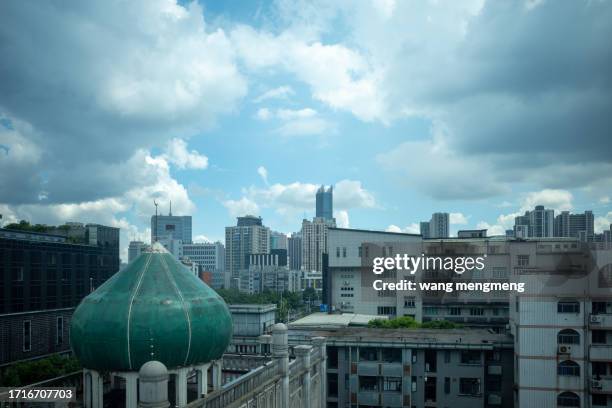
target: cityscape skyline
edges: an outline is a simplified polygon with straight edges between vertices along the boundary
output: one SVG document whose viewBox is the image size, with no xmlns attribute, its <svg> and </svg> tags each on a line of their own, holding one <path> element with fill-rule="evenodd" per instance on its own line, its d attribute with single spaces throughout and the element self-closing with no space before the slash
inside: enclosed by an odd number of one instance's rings
<svg viewBox="0 0 612 408">
<path fill-rule="evenodd" d="M 55 225 L 68 221 L 95 222 L 122 228 L 122 258 L 127 259 L 127 242 L 149 236 L 149 218 L 157 200 L 161 213 L 168 213 L 171 199 L 174 213 L 194 216 L 193 241 L 223 241 L 223 230 L 236 216 L 250 213 L 262 216 L 272 230 L 288 234 L 300 230 L 301 219 L 314 216 L 315 191 L 321 184 L 334 185 L 335 217 L 339 226 L 419 232 L 418 223 L 438 211 L 450 212 L 450 231 L 487 228 L 498 233 L 512 228 L 515 216 L 539 204 L 557 210 L 594 211 L 596 233 L 612 222 L 609 121 L 611 110 L 608 49 L 611 8 L 607 3 L 516 2 L 507 6 L 489 2 L 440 7 L 433 2 L 416 5 L 374 1 L 354 7 L 316 2 L 304 7 L 274 2 L 235 7 L 207 2 L 184 4 L 162 1 L 135 3 L 122 9 L 108 2 L 72 9 L 66 5 L 38 7 L 11 1 L 1 5 L 1 50 L 8 63 L 0 75 L 0 211 L 3 223 L 27 220 Z M 83 26 L 99 28 L 74 38 Z M 164 38 L 153 51 L 148 50 L 153 38 Z M 560 30 L 556 21 L 571 21 L 566 30 Z M 448 62 L 445 69 L 438 69 L 440 58 Z M 519 58 L 522 69 L 511 69 Z M 101 43 L 113 53 L 100 52 Z"/>
</svg>

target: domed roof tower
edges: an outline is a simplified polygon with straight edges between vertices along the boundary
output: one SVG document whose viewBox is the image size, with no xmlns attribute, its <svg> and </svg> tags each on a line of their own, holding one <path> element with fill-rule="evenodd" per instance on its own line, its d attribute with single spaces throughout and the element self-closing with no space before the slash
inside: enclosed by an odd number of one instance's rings
<svg viewBox="0 0 612 408">
<path fill-rule="evenodd" d="M 152 360 L 159 361 L 169 368 L 182 367 L 206 363 L 221 358 L 229 343 L 232 335 L 232 319 L 226 304 L 218 294 L 195 276 L 172 255 L 159 244 L 155 243 L 151 250 L 144 252 L 125 268 L 117 273 L 83 300 L 74 312 L 71 323 L 70 334 L 72 350 L 85 368 L 100 371 L 138 371 L 143 364 Z"/>
</svg>

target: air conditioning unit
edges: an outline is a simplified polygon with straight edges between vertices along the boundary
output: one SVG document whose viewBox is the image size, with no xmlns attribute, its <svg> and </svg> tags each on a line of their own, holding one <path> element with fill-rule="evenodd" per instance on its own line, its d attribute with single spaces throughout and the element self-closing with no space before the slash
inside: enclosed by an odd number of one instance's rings
<svg viewBox="0 0 612 408">
<path fill-rule="evenodd" d="M 559 345 L 558 348 L 558 354 L 571 354 L 571 346 L 563 345 Z"/>
<path fill-rule="evenodd" d="M 590 321 L 591 323 L 595 323 L 597 324 L 601 323 L 602 319 L 602 317 L 598 315 L 591 315 L 590 317 Z"/>
</svg>

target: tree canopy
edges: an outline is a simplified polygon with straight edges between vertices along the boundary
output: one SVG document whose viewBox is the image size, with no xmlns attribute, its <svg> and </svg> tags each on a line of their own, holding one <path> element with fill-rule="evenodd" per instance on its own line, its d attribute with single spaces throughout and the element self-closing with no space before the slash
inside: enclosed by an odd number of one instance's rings
<svg viewBox="0 0 612 408">
<path fill-rule="evenodd" d="M 391 319 L 374 319 L 368 322 L 368 327 L 376 328 L 393 329 L 405 328 L 412 329 L 424 328 L 425 329 L 453 329 L 462 327 L 462 325 L 446 320 L 434 320 L 422 323 L 417 322 L 414 318 L 407 316 L 402 316 Z"/>
</svg>

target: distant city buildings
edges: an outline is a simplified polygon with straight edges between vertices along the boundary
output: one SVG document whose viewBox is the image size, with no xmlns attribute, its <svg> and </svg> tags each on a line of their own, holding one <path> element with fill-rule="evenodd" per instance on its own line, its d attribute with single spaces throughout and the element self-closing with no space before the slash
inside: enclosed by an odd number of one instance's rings
<svg viewBox="0 0 612 408">
<path fill-rule="evenodd" d="M 524 215 L 515 217 L 515 224 L 511 235 L 517 238 L 531 238 L 562 237 L 577 238 L 583 241 L 595 241 L 602 240 L 603 237 L 596 237 L 594 230 L 594 215 L 589 209 L 582 214 L 573 214 L 568 211 L 563 211 L 555 216 L 553 209 L 545 209 L 544 206 L 539 205 L 530 211 L 526 211 Z"/>
<path fill-rule="evenodd" d="M 171 212 L 167 215 L 155 215 L 151 216 L 151 243 L 163 240 L 180 240 L 182 243 L 187 244 L 192 243 L 192 216 L 173 216 Z"/>
<path fill-rule="evenodd" d="M 182 244 L 182 256 L 198 264 L 200 274 L 210 274 L 212 287 L 216 289 L 222 288 L 229 285 L 229 279 L 226 279 L 225 268 L 225 247 L 221 242 L 209 243 L 200 243 Z"/>
<path fill-rule="evenodd" d="M 265 254 L 270 253 L 270 229 L 263 225 L 261 217 L 257 217 L 250 215 L 238 217 L 236 226 L 226 227 L 225 232 L 225 255 L 226 259 L 225 264 L 226 272 L 229 276 L 231 287 L 239 288 L 240 284 L 240 271 L 246 269 L 246 263 L 247 255 L 252 254 Z"/>
<path fill-rule="evenodd" d="M 245 293 L 254 294 L 269 291 L 280 293 L 287 291 L 292 292 L 300 291 L 299 271 L 291 270 L 288 265 L 287 251 L 282 249 L 273 249 L 270 253 L 258 254 L 250 254 L 246 256 L 245 263 L 245 268 L 240 271 L 240 291 Z"/>
<path fill-rule="evenodd" d="M 148 245 L 141 241 L 131 241 L 129 242 L 128 251 L 128 263 L 130 263 L 139 256 Z"/>
<path fill-rule="evenodd" d="M 270 249 L 283 249 L 287 250 L 288 248 L 288 236 L 280 232 L 275 231 L 271 231 L 270 234 Z"/>
<path fill-rule="evenodd" d="M 430 221 L 426 221 L 420 222 L 420 233 L 424 239 L 432 238 L 431 239 L 441 238 L 445 238 L 449 237 L 449 213 L 441 213 L 440 212 L 432 214 Z"/>
<path fill-rule="evenodd" d="M 332 185 L 327 188 L 323 185 L 316 191 L 316 212 L 315 216 L 318 218 L 322 218 L 331 221 L 333 220 L 335 224 L 335 221 L 333 215 L 333 189 Z"/>
<path fill-rule="evenodd" d="M 291 237 L 288 238 L 288 251 L 289 265 L 290 269 L 295 270 L 301 270 L 302 266 L 302 240 L 301 231 L 296 233 L 292 233 Z"/>
<path fill-rule="evenodd" d="M 322 272 L 322 257 L 327 249 L 327 234 L 328 228 L 336 226 L 334 219 L 329 219 L 321 217 L 316 217 L 311 221 L 304 219 L 302 223 L 301 235 L 302 239 L 302 269 L 309 272 L 311 271 Z"/>
</svg>

